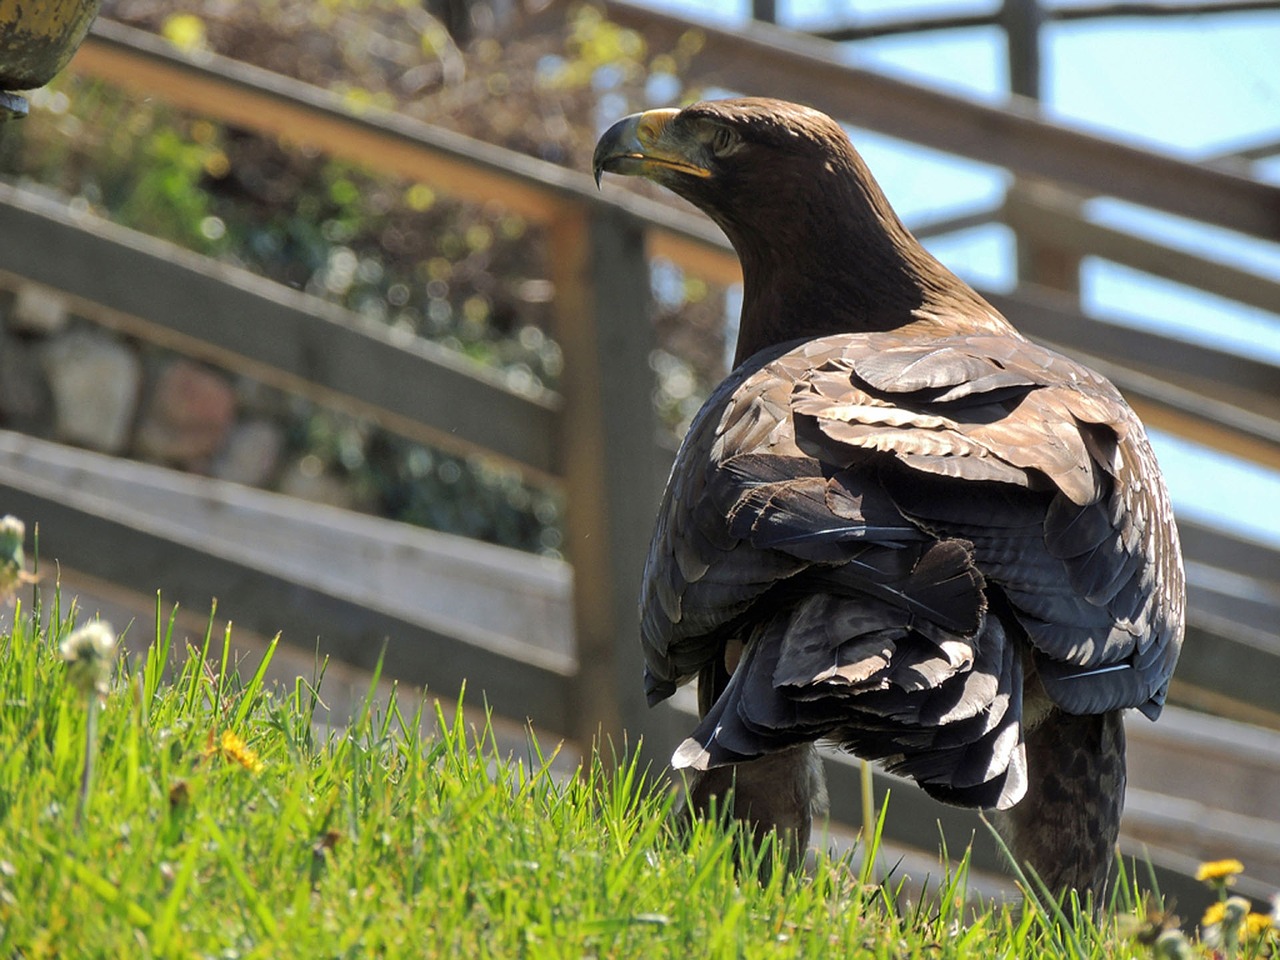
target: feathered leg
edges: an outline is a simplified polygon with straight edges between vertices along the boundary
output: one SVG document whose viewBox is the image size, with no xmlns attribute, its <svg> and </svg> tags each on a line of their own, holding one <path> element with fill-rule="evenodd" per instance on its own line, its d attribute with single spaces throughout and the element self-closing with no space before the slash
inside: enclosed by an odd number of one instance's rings
<svg viewBox="0 0 1280 960">
<path fill-rule="evenodd" d="M 1040 723 L 1025 734 L 1028 789 L 1023 799 L 1010 810 L 995 813 L 992 818 L 1020 865 L 1029 864 L 1055 894 L 1074 887 L 1083 898 L 1092 893 L 1095 905 L 1100 903 L 1111 868 L 1123 804 L 1125 785 L 1125 740 L 1121 710 L 1097 715 L 1073 716 L 1052 708 Z"/>
<path fill-rule="evenodd" d="M 786 862 L 793 873 L 803 866 L 815 816 L 824 816 L 828 808 L 828 795 L 821 760 L 813 743 L 804 743 L 748 761 L 701 771 L 687 771 L 686 789 L 674 813 L 678 820 L 686 821 L 691 817 L 728 816 L 745 824 L 757 845 L 775 830 Z M 723 651 L 704 668 L 698 680 L 699 714 L 705 717 L 724 690 L 738 664 L 743 645 L 731 640 Z M 725 803 L 732 802 L 726 812 Z"/>
<path fill-rule="evenodd" d="M 754 760 L 694 773 L 688 781 L 687 792 L 676 814 L 681 817 L 726 814 L 725 803 L 732 802 L 727 815 L 745 824 L 758 845 L 772 832 L 776 832 L 785 861 L 793 872 L 802 868 L 810 839 L 813 817 L 825 815 L 829 803 L 821 760 L 814 745 L 805 743 Z"/>
</svg>

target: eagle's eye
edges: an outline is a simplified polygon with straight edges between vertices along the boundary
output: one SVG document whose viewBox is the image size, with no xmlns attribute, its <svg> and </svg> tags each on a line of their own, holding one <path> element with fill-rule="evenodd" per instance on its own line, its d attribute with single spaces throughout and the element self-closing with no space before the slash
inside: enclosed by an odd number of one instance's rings
<svg viewBox="0 0 1280 960">
<path fill-rule="evenodd" d="M 718 157 L 728 156 L 736 150 L 740 143 L 740 139 L 736 131 L 728 127 L 717 125 L 711 128 L 708 144 L 713 154 Z"/>
</svg>

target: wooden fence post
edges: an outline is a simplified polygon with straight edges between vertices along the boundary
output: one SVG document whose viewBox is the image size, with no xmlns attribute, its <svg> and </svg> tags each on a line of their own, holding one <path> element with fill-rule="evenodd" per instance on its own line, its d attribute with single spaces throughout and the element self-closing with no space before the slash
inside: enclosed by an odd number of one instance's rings
<svg viewBox="0 0 1280 960">
<path fill-rule="evenodd" d="M 650 712 L 644 698 L 636 600 L 663 479 L 659 472 L 650 355 L 654 347 L 648 270 L 640 223 L 620 212 L 602 205 L 589 209 L 577 208 L 550 226 L 551 270 L 556 289 L 557 335 L 565 358 L 561 389 L 564 400 L 559 451 L 565 486 L 565 552 L 574 569 L 574 612 L 579 670 L 576 681 L 575 736 L 585 749 L 598 734 L 634 751 L 638 737 L 646 737 L 645 759 L 664 764 L 673 740 L 662 728 L 671 722 L 669 710 Z"/>
<path fill-rule="evenodd" d="M 1017 280 L 1019 285 L 1029 284 L 1061 292 L 1078 301 L 1080 290 L 1080 271 L 1082 258 L 1079 253 L 1040 238 L 1021 234 L 1015 224 L 1019 215 L 1034 216 L 1034 202 L 1051 198 L 1053 203 L 1078 215 L 1082 205 L 1079 197 L 1052 184 L 1028 178 L 1017 178 L 1010 184 L 1005 197 L 1006 210 L 1010 212 L 1006 219 L 1013 227 L 1016 236 Z"/>
<path fill-rule="evenodd" d="M 1038 0 L 1004 0 L 998 18 L 1006 33 L 1008 56 L 1010 93 L 1036 101 L 1040 101 L 1042 84 L 1041 53 L 1042 28 L 1046 15 Z M 1015 229 L 1017 283 L 1046 287 L 1078 298 L 1080 282 L 1080 256 L 1040 238 L 1024 236 Z M 1044 184 L 1034 178 L 1018 177 L 1009 185 L 1006 196 L 1007 205 L 1017 205 L 1021 196 L 1044 188 Z"/>
</svg>

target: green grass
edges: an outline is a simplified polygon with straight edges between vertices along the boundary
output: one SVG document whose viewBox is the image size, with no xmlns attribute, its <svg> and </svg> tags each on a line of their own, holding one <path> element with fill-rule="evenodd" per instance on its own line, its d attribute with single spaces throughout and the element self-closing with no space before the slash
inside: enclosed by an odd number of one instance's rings
<svg viewBox="0 0 1280 960">
<path fill-rule="evenodd" d="M 81 825 L 75 821 L 85 757 L 86 699 L 69 681 L 58 650 L 71 625 L 55 600 L 49 610 L 14 613 L 12 632 L 0 637 L 0 957 L 562 957 L 727 958 L 750 957 L 1128 957 L 1150 953 L 1116 933 L 1113 918 L 1096 923 L 1051 909 L 966 909 L 964 862 L 925 904 L 909 904 L 894 880 L 869 884 L 849 864 L 820 857 L 813 874 L 797 880 L 775 869 L 766 883 L 756 880 L 755 857 L 732 830 L 704 822 L 680 839 L 668 830 L 669 794 L 644 785 L 633 764 L 590 761 L 577 778 L 557 778 L 532 739 L 524 757 L 503 756 L 490 730 L 470 728 L 460 712 L 367 701 L 358 718 L 342 731 L 317 732 L 318 681 L 275 690 L 263 683 L 265 664 L 243 678 L 226 664 L 229 638 L 206 635 L 201 649 L 174 650 L 173 621 L 156 614 L 155 639 L 144 658 L 122 658 L 98 715 L 96 761 Z"/>
</svg>

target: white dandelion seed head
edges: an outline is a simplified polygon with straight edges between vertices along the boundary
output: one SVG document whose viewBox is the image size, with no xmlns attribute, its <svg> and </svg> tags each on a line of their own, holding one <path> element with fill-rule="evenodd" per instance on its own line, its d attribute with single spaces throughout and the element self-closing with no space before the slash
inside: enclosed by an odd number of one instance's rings
<svg viewBox="0 0 1280 960">
<path fill-rule="evenodd" d="M 1180 930 L 1164 930 L 1156 940 L 1152 950 L 1155 956 L 1164 960 L 1192 960 L 1194 954 L 1190 943 Z"/>
<path fill-rule="evenodd" d="M 1224 906 L 1223 924 L 1238 927 L 1250 911 L 1251 907 L 1250 901 L 1242 897 L 1236 896 L 1227 899 Z"/>
<path fill-rule="evenodd" d="M 116 654 L 117 638 L 111 625 L 99 619 L 85 624 L 70 633 L 60 646 L 61 655 L 68 666 L 68 680 L 85 695 L 95 692 L 104 696 L 108 691 Z"/>
</svg>

